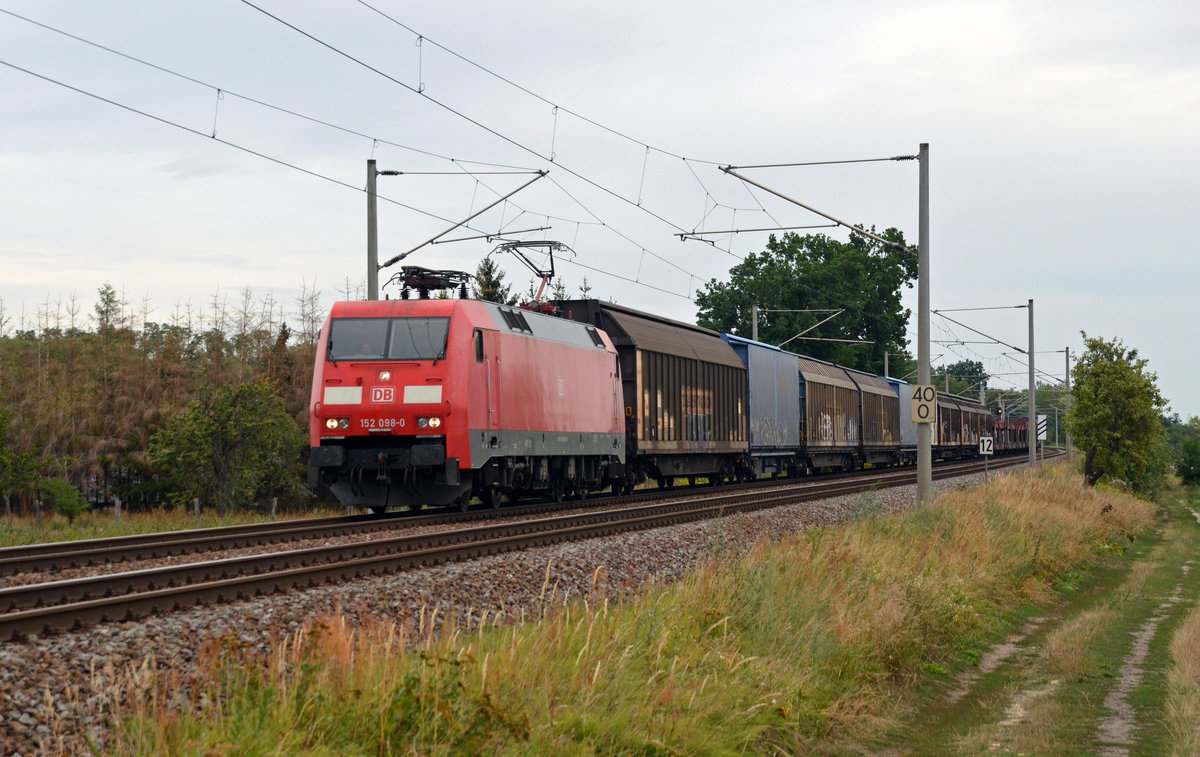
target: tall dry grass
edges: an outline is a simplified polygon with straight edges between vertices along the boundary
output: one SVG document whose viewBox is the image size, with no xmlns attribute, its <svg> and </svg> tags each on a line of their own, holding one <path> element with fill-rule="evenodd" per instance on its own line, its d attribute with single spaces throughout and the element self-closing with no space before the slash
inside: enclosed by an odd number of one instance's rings
<svg viewBox="0 0 1200 757">
<path fill-rule="evenodd" d="M 647 594 L 626 605 L 610 605 L 602 596 L 567 605 L 549 596 L 543 618 L 525 625 L 465 632 L 422 615 L 413 625 L 371 624 L 355 630 L 338 618 L 326 619 L 280 646 L 269 660 L 251 660 L 232 647 L 215 654 L 202 699 L 189 706 L 146 705 L 127 723 L 117 742 L 119 753 L 139 754 L 224 748 L 255 753 L 572 754 L 623 753 L 660 754 L 794 753 L 875 738 L 891 725 L 904 689 L 926 671 L 951 665 L 1020 601 L 1048 597 L 1056 575 L 1122 549 L 1154 520 L 1155 506 L 1082 484 L 1076 475 L 1044 470 L 995 479 L 983 488 L 940 495 L 932 505 L 892 516 L 875 515 L 842 528 L 817 530 L 773 544 L 758 544 L 745 559 L 717 561 L 676 584 Z"/>
<path fill-rule="evenodd" d="M 1173 665 L 1168 674 L 1168 688 L 1165 717 L 1172 757 L 1195 757 L 1200 754 L 1200 607 L 1192 612 L 1178 628 L 1173 636 L 1170 648 Z"/>
<path fill-rule="evenodd" d="M 1111 606 L 1103 606 L 1085 611 L 1050 631 L 1039 651 L 1039 661 L 1052 675 L 1071 679 L 1092 671 L 1092 666 L 1087 657 L 1089 646 L 1112 620 L 1116 613 Z"/>
</svg>

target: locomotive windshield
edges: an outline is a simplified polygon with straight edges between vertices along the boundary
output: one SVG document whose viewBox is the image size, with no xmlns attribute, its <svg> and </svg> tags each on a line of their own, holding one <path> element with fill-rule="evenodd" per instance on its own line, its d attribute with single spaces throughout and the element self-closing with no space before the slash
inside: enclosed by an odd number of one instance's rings
<svg viewBox="0 0 1200 757">
<path fill-rule="evenodd" d="M 389 345 L 388 358 L 395 360 L 409 360 L 444 359 L 448 334 L 449 318 L 403 318 L 392 319 Z"/>
<path fill-rule="evenodd" d="M 449 318 L 415 318 L 389 318 L 333 319 L 327 357 L 330 361 L 349 360 L 444 360 L 449 326 Z"/>
</svg>

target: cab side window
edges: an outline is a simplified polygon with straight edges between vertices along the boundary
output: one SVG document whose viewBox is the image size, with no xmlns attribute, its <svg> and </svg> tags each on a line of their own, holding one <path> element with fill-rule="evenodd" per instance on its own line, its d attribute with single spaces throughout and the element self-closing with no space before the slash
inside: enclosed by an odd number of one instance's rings
<svg viewBox="0 0 1200 757">
<path fill-rule="evenodd" d="M 484 351 L 483 332 L 477 328 L 474 332 L 475 356 L 477 362 L 480 363 L 484 362 Z"/>
</svg>

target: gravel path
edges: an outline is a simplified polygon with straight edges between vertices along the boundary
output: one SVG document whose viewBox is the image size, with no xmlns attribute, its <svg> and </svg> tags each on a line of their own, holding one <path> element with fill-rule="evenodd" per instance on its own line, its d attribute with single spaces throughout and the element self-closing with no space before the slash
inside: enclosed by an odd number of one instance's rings
<svg viewBox="0 0 1200 757">
<path fill-rule="evenodd" d="M 468 623 L 485 614 L 511 621 L 537 612 L 547 576 L 559 595 L 580 596 L 594 590 L 614 598 L 627 597 L 653 582 L 671 582 L 715 555 L 744 549 L 759 541 L 816 527 L 837 525 L 862 514 L 905 509 L 915 502 L 915 486 L 903 486 L 678 526 L 498 555 L 473 561 L 223 605 L 197 608 L 156 618 L 100 626 L 84 631 L 0 645 L 0 756 L 88 752 L 87 739 L 104 744 L 103 714 L 113 709 L 114 681 L 148 680 L 155 671 L 185 682 L 194 674 L 198 652 L 211 640 L 231 637 L 262 653 L 313 617 L 336 612 L 355 620 L 368 616 L 402 622 L 434 609 Z M 976 485 L 984 477 L 977 475 L 933 483 L 935 491 Z"/>
</svg>

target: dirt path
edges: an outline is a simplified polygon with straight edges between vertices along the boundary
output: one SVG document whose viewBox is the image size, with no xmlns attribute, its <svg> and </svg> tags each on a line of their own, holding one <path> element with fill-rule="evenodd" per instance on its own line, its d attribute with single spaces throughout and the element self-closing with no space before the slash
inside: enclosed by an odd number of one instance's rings
<svg viewBox="0 0 1200 757">
<path fill-rule="evenodd" d="M 1200 552 L 1200 505 L 1180 496 L 1166 504 L 1167 519 L 1158 537 L 1084 576 L 1065 576 L 1061 602 L 1049 612 L 1017 621 L 1011 634 L 979 656 L 978 663 L 959 674 L 914 721 L 907 743 L 893 745 L 884 755 L 1030 754 L 1127 756 L 1170 752 L 1169 735 L 1163 724 L 1167 673 L 1172 664 L 1169 648 L 1175 627 L 1196 607 L 1200 592 L 1200 570 L 1195 570 Z"/>
<path fill-rule="evenodd" d="M 1155 612 L 1133 635 L 1132 648 L 1124 658 L 1116 684 L 1105 698 L 1104 705 L 1109 714 L 1100 724 L 1097 737 L 1102 747 L 1100 754 L 1106 757 L 1122 757 L 1129 754 L 1129 747 L 1135 744 L 1135 730 L 1137 723 L 1137 712 L 1130 702 L 1131 693 L 1144 682 L 1146 674 L 1146 664 L 1152 643 L 1157 637 L 1160 625 L 1168 619 L 1170 608 L 1181 601 L 1182 584 L 1177 584 L 1172 595 L 1158 605 Z M 1190 565 L 1185 564 L 1182 569 L 1190 569 Z"/>
</svg>

